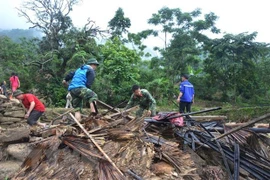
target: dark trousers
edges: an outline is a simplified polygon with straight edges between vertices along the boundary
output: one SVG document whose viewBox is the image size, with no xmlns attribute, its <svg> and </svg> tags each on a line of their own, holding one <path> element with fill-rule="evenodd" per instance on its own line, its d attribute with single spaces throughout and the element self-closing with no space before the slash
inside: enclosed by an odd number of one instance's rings
<svg viewBox="0 0 270 180">
<path fill-rule="evenodd" d="M 27 123 L 32 126 L 33 125 L 35 125 L 36 124 L 38 120 L 44 112 L 39 111 L 35 110 L 32 110 L 28 118 L 27 119 Z"/>
<path fill-rule="evenodd" d="M 179 106 L 179 111 L 180 113 L 184 113 L 185 112 L 185 108 L 187 113 L 191 112 L 191 108 L 192 102 L 184 102 L 180 101 Z"/>
</svg>

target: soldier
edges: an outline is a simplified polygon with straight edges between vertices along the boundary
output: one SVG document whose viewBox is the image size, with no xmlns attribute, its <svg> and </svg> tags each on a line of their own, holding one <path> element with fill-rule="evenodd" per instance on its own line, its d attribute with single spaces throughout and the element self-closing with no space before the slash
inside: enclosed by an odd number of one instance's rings
<svg viewBox="0 0 270 180">
<path fill-rule="evenodd" d="M 81 120 L 81 109 L 83 105 L 83 100 L 85 100 L 89 102 L 92 114 L 97 114 L 97 110 L 95 104 L 94 105 L 96 99 L 98 98 L 96 93 L 95 92 L 91 90 L 91 85 L 93 84 L 95 77 L 95 70 L 99 64 L 97 60 L 93 58 L 92 58 L 88 60 L 87 64 L 84 65 L 79 68 L 74 72 L 69 73 L 65 78 L 63 81 L 63 84 L 68 84 L 67 82 L 71 80 L 71 81 L 68 87 L 68 91 L 69 91 L 72 97 L 72 106 L 77 109 L 76 110 L 75 114 L 75 118 L 79 121 Z"/>
<path fill-rule="evenodd" d="M 139 109 L 136 113 L 136 117 L 140 117 L 143 115 L 143 111 L 146 110 L 147 110 L 147 116 L 151 116 L 151 117 L 156 115 L 156 101 L 148 91 L 149 90 L 143 89 L 139 89 L 141 88 L 137 85 L 133 85 L 132 88 L 133 94 L 132 94 L 128 103 L 125 109 L 128 109 L 137 105 L 139 105 Z"/>
</svg>

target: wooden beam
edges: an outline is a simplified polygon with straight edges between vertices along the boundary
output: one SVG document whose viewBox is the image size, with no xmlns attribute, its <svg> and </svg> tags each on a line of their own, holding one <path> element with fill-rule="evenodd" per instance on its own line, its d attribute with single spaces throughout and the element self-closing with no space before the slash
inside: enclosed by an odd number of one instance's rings
<svg viewBox="0 0 270 180">
<path fill-rule="evenodd" d="M 239 130 L 254 124 L 258 122 L 268 118 L 270 117 L 270 113 L 269 113 L 267 114 L 266 114 L 257 118 L 254 119 L 249 122 L 245 123 L 245 124 L 232 129 L 228 132 L 221 135 L 217 137 L 212 139 L 212 141 L 222 138 L 231 134 L 237 131 L 239 131 Z"/>
<path fill-rule="evenodd" d="M 113 112 L 118 113 L 119 111 L 113 107 L 99 100 L 96 101 L 103 106 L 104 106 L 109 110 Z"/>
<path fill-rule="evenodd" d="M 135 106 L 131 108 L 123 111 L 121 112 L 116 113 L 109 115 L 111 118 L 121 115 L 122 113 L 126 113 L 137 109 L 139 106 Z"/>
<path fill-rule="evenodd" d="M 51 124 L 52 126 L 55 121 L 56 120 L 62 117 L 67 114 L 72 112 L 74 109 L 75 108 L 70 108 L 72 109 L 69 109 L 65 112 L 62 114 L 61 114 L 55 118 L 50 122 L 50 126 Z M 57 112 L 52 112 L 55 113 Z M 57 114 L 59 114 L 58 112 Z"/>
<path fill-rule="evenodd" d="M 216 120 L 217 121 L 221 121 L 227 119 L 227 116 L 190 116 L 191 118 L 197 121 L 203 122 L 204 121 L 212 121 Z"/>
</svg>

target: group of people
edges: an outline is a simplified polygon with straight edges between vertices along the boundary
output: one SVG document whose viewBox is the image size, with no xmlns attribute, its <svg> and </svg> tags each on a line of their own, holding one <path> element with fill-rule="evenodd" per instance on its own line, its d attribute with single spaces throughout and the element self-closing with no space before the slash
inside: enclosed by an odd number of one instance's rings
<svg viewBox="0 0 270 180">
<path fill-rule="evenodd" d="M 145 110 L 147 111 L 146 116 L 150 116 L 152 117 L 156 115 L 156 102 L 154 98 L 152 96 L 146 89 L 142 89 L 137 85 L 133 85 L 132 89 L 133 93 L 131 96 L 129 101 L 125 109 L 131 108 L 132 107 L 136 105 L 139 105 L 139 109 L 136 113 L 136 117 L 141 117 L 143 113 Z M 187 113 L 191 112 L 191 106 L 193 102 L 194 104 L 194 97 L 195 93 L 194 86 L 188 81 L 189 77 L 187 74 L 183 74 L 181 77 L 182 82 L 180 83 L 179 90 L 179 94 L 177 100 L 179 104 L 179 112 L 182 113 L 187 112 Z"/>
<path fill-rule="evenodd" d="M 99 64 L 95 58 L 90 58 L 87 63 L 79 68 L 74 72 L 69 73 L 64 79 L 62 83 L 69 87 L 68 88 L 69 92 L 67 96 L 68 105 L 71 100 L 71 105 L 76 108 L 75 117 L 79 120 L 81 120 L 81 116 L 80 112 L 83 105 L 83 101 L 87 101 L 90 105 L 90 109 L 93 114 L 97 114 L 96 104 L 97 96 L 95 92 L 90 89 L 94 81 L 95 77 L 95 71 Z M 141 117 L 146 110 L 146 116 L 151 116 L 151 117 L 156 115 L 156 101 L 153 97 L 149 92 L 149 91 L 145 89 L 141 89 L 139 85 L 132 85 L 132 92 L 133 92 L 125 109 L 126 110 L 139 104 L 139 108 L 136 113 L 136 117 Z M 179 104 L 179 112 L 182 113 L 187 112 L 191 112 L 191 105 L 194 101 L 194 95 L 195 93 L 193 85 L 188 81 L 188 75 L 184 74 L 182 76 L 182 81 L 179 87 L 180 92 L 177 101 Z"/>
<path fill-rule="evenodd" d="M 69 94 L 67 96 L 67 102 L 71 99 L 72 105 L 75 109 L 75 118 L 81 121 L 81 109 L 83 105 L 83 101 L 89 102 L 92 114 L 97 114 L 96 101 L 98 97 L 96 93 L 90 89 L 94 81 L 95 77 L 95 71 L 99 64 L 97 60 L 93 58 L 90 58 L 87 63 L 79 68 L 74 72 L 69 73 L 64 79 L 62 83 L 68 87 Z M 134 85 L 132 88 L 133 93 L 125 109 L 127 109 L 137 105 L 139 105 L 140 109 L 136 112 L 136 116 L 142 116 L 144 110 L 147 109 L 147 115 L 152 116 L 156 114 L 156 101 L 149 92 L 145 89 L 140 89 L 139 85 Z"/>
<path fill-rule="evenodd" d="M 16 73 L 12 72 L 12 73 L 9 79 L 10 84 L 10 88 L 13 93 L 17 88 L 21 87 L 20 86 L 20 81 Z M 8 96 L 6 84 L 6 81 L 2 81 L 1 83 L 0 90 L 0 94 L 2 94 L 6 96 Z"/>
<path fill-rule="evenodd" d="M 26 112 L 25 113 L 24 118 L 27 119 L 27 123 L 32 126 L 33 125 L 38 125 L 43 127 L 47 126 L 45 125 L 47 124 L 38 122 L 38 120 L 45 111 L 45 107 L 44 105 L 35 95 L 31 94 L 25 94 L 19 89 L 21 84 L 19 78 L 17 74 L 13 72 L 10 77 L 9 79 L 11 92 L 11 95 L 17 99 L 21 100 Z M 7 91 L 6 82 L 7 81 L 3 81 L 1 84 L 0 90 L 1 94 L 5 95 L 7 98 L 9 95 Z"/>
<path fill-rule="evenodd" d="M 90 58 L 87 63 L 77 69 L 77 70 L 66 75 L 62 82 L 64 85 L 68 86 L 68 97 L 71 102 L 72 107 L 75 108 L 75 117 L 79 122 L 81 119 L 81 110 L 83 106 L 83 103 L 88 102 L 90 105 L 91 114 L 95 115 L 99 112 L 96 107 L 96 101 L 98 98 L 97 94 L 91 89 L 91 87 L 95 79 L 95 69 L 99 66 L 99 62 L 94 58 Z M 44 126 L 46 125 L 37 121 L 45 111 L 45 106 L 35 95 L 31 94 L 25 94 L 20 90 L 16 90 L 20 85 L 19 79 L 13 76 L 11 78 L 12 82 L 12 86 L 13 96 L 14 97 L 22 101 L 22 103 L 26 109 L 25 117 L 29 125 L 36 125 Z M 141 117 L 146 110 L 146 116 L 151 116 L 151 117 L 156 115 L 156 101 L 147 89 L 141 89 L 139 85 L 132 85 L 132 94 L 124 110 L 126 110 L 133 107 L 138 105 L 139 107 L 136 113 L 136 117 Z M 178 96 L 177 101 L 179 104 L 179 112 L 182 113 L 187 112 L 191 112 L 191 105 L 194 101 L 194 95 L 195 93 L 193 85 L 188 81 L 189 76 L 184 74 L 182 77 L 182 82 L 180 83 L 179 90 L 180 92 Z M 18 80 L 16 85 L 15 81 Z"/>
</svg>

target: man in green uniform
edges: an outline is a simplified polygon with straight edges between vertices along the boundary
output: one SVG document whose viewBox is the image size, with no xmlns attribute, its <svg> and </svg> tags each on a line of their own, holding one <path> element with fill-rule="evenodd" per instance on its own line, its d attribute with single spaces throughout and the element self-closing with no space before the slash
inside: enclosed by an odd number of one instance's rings
<svg viewBox="0 0 270 180">
<path fill-rule="evenodd" d="M 151 116 L 151 117 L 156 115 L 156 101 L 148 91 L 149 90 L 143 89 L 139 89 L 141 88 L 137 85 L 133 85 L 132 88 L 133 94 L 132 94 L 128 103 L 125 109 L 128 109 L 137 105 L 139 105 L 139 109 L 136 113 L 136 117 L 140 117 L 143 115 L 143 111 L 146 110 L 147 110 L 147 116 Z"/>
</svg>

